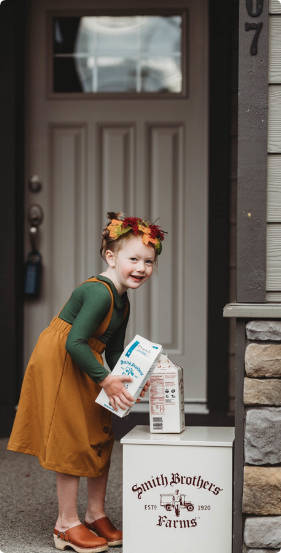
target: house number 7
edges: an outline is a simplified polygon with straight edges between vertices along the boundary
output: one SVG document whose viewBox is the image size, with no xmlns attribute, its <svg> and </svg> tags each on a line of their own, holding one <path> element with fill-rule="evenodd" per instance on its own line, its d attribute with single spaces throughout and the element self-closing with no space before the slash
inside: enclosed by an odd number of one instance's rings
<svg viewBox="0 0 281 553">
<path fill-rule="evenodd" d="M 254 34 L 250 49 L 250 54 L 253 56 L 257 55 L 258 49 L 258 42 L 261 31 L 263 26 L 263 22 L 255 23 L 251 23 L 245 22 L 245 30 L 246 32 L 250 31 L 254 31 Z M 250 17 L 258 17 L 263 13 L 264 0 L 246 0 L 246 8 L 248 13 Z"/>
</svg>

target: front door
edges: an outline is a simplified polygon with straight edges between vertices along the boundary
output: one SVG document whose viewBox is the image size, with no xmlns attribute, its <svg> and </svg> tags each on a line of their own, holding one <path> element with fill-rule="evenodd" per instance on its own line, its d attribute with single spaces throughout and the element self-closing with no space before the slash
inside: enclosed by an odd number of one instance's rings
<svg viewBox="0 0 281 553">
<path fill-rule="evenodd" d="M 119 211 L 157 221 L 168 232 L 158 266 L 151 282 L 131 296 L 131 317 L 127 339 L 137 333 L 161 343 L 168 354 L 185 369 L 185 399 L 198 411 L 204 412 L 206 403 L 207 301 L 207 210 L 208 156 L 207 47 L 208 43 L 207 0 L 181 0 L 175 7 L 174 0 L 121 2 L 98 1 L 82 0 L 33 0 L 30 12 L 28 76 L 26 80 L 27 116 L 26 157 L 27 207 L 38 202 L 44 210 L 44 220 L 40 230 L 40 249 L 43 259 L 43 282 L 40 298 L 34 301 L 27 300 L 25 307 L 25 361 L 30 354 L 39 333 L 62 306 L 75 286 L 88 277 L 103 270 L 99 254 L 99 238 L 107 211 Z M 29 182 L 36 174 L 43 186 L 40 192 L 31 192 Z M 26 254 L 30 248 L 26 237 Z"/>
</svg>

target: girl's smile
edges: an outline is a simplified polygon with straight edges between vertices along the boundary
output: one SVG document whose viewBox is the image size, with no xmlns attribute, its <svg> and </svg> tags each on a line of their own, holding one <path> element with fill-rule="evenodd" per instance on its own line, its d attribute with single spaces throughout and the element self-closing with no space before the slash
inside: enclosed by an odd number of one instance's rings
<svg viewBox="0 0 281 553">
<path fill-rule="evenodd" d="M 155 259 L 155 251 L 153 247 L 144 245 L 141 236 L 130 236 L 123 242 L 121 246 L 116 252 L 109 250 L 106 251 L 106 260 L 108 264 L 108 269 L 101 274 L 111 279 L 120 294 L 122 294 L 129 288 L 136 289 L 152 275 Z"/>
</svg>

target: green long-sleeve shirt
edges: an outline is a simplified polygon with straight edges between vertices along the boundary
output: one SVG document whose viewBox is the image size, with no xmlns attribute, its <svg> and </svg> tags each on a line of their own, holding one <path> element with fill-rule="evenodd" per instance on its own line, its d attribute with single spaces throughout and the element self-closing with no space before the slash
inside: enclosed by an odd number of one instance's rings
<svg viewBox="0 0 281 553">
<path fill-rule="evenodd" d="M 99 382 L 105 378 L 108 374 L 107 369 L 100 364 L 92 352 L 87 340 L 93 337 L 96 331 L 106 316 L 111 306 L 111 297 L 109 292 L 105 285 L 100 282 L 84 282 L 74 290 L 71 296 L 59 314 L 59 317 L 72 325 L 66 344 L 66 348 L 75 363 L 91 377 L 95 382 Z M 124 348 L 124 343 L 126 328 L 129 316 L 129 310 L 124 320 L 124 312 L 127 301 L 128 303 L 127 292 L 120 296 L 111 280 L 103 276 L 97 275 L 98 280 L 106 282 L 110 287 L 113 293 L 114 301 L 114 307 L 110 323 L 106 332 L 98 339 L 106 344 L 105 357 L 110 369 L 114 367 Z"/>
</svg>

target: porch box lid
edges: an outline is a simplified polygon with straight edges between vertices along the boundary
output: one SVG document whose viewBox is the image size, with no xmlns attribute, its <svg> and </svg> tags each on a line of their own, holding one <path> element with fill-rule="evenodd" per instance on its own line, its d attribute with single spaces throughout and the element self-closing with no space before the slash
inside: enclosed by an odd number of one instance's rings
<svg viewBox="0 0 281 553">
<path fill-rule="evenodd" d="M 121 440 L 121 444 L 156 445 L 165 445 L 215 447 L 232 447 L 235 434 L 234 433 L 234 427 L 186 427 L 182 433 L 178 434 L 151 434 L 149 430 L 149 426 L 137 426 L 127 433 Z"/>
</svg>

